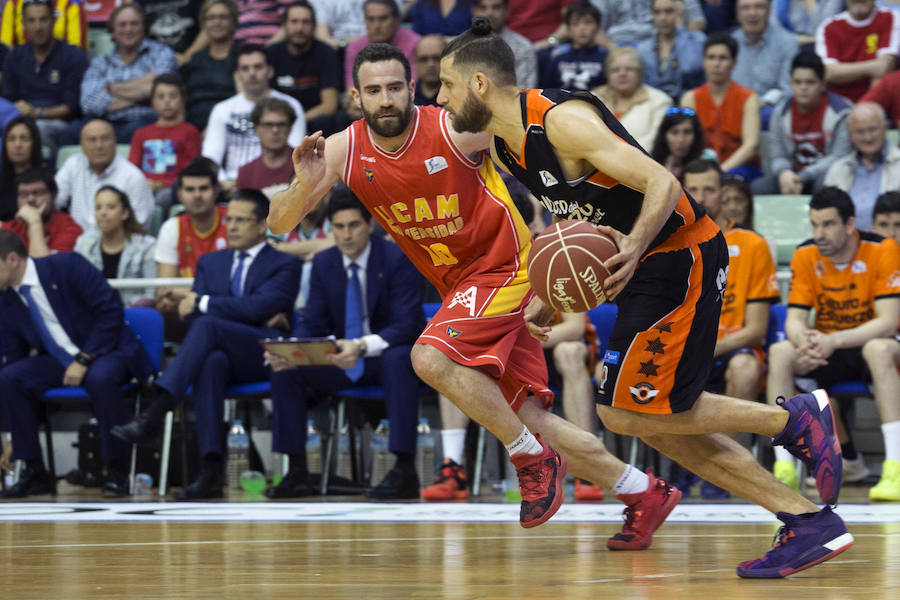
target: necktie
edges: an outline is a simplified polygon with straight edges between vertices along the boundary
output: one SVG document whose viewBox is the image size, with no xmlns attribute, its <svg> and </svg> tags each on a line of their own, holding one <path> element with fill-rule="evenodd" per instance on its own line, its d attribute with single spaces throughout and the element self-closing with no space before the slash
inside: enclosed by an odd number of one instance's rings
<svg viewBox="0 0 900 600">
<path fill-rule="evenodd" d="M 244 261 L 250 254 L 246 252 L 241 252 L 238 256 L 239 260 L 231 280 L 231 291 L 232 295 L 237 297 L 242 295 L 242 287 L 241 283 L 244 269 Z"/>
<path fill-rule="evenodd" d="M 20 288 L 21 295 L 25 297 L 27 306 L 33 323 L 39 334 L 40 338 L 45 350 L 66 368 L 73 362 L 73 357 L 66 352 L 56 341 L 51 334 L 42 315 L 37 305 L 31 296 L 30 285 L 22 285 Z"/>
<path fill-rule="evenodd" d="M 361 288 L 358 273 L 359 266 L 355 263 L 350 263 L 350 274 L 347 284 L 345 310 L 345 339 L 351 340 L 362 337 L 362 305 Z M 364 361 L 361 356 L 354 366 L 344 372 L 354 382 L 362 376 L 364 369 Z"/>
</svg>

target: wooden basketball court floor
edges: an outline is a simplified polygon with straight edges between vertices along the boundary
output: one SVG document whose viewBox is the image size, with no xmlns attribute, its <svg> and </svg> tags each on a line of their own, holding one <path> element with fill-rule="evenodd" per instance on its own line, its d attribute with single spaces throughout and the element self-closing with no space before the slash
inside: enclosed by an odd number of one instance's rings
<svg viewBox="0 0 900 600">
<path fill-rule="evenodd" d="M 358 497 L 302 502 L 264 502 L 260 498 L 213 503 L 102 502 L 98 496 L 82 496 L 0 504 L 0 599 L 191 598 L 436 599 L 690 598 L 797 599 L 900 598 L 900 504 L 843 503 L 838 509 L 857 540 L 854 547 L 833 560 L 783 580 L 741 580 L 735 574 L 736 563 L 766 553 L 778 523 L 764 510 L 747 504 L 683 501 L 656 535 L 649 551 L 609 552 L 604 540 L 619 529 L 622 506 L 613 501 L 591 504 L 566 503 L 552 521 L 528 531 L 517 524 L 517 504 L 487 501 L 437 504 L 354 502 Z"/>
</svg>

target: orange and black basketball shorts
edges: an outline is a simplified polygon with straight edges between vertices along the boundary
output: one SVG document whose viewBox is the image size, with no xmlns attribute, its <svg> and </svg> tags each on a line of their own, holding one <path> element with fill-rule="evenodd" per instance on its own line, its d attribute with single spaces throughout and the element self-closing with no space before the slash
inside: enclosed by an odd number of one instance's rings
<svg viewBox="0 0 900 600">
<path fill-rule="evenodd" d="M 456 363 L 481 370 L 496 382 L 510 406 L 517 412 L 529 394 L 536 396 L 546 409 L 552 406 L 553 394 L 547 386 L 548 371 L 540 342 L 529 334 L 524 322 L 524 309 L 533 296 L 528 282 L 500 288 L 480 285 L 476 282 L 468 280 L 460 284 L 445 297 L 441 307 L 416 342 L 435 347 Z"/>
<path fill-rule="evenodd" d="M 597 403 L 649 414 L 671 414 L 690 410 L 707 383 L 711 371 L 728 265 L 727 247 L 724 237 L 710 220 L 692 227 L 694 231 L 678 232 L 642 260 L 624 291 L 616 299 L 618 314 L 603 361 Z"/>
</svg>

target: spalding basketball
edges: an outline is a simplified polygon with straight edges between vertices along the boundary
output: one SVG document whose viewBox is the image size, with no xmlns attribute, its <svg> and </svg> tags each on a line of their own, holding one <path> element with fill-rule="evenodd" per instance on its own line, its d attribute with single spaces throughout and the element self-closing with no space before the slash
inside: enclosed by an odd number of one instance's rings
<svg viewBox="0 0 900 600">
<path fill-rule="evenodd" d="M 549 226 L 535 239 L 528 260 L 528 275 L 533 289 L 540 298 L 560 312 L 584 312 L 604 302 L 605 296 L 602 286 L 609 273 L 602 263 L 618 252 L 614 241 L 587 222 L 576 220 L 564 220 Z"/>
</svg>

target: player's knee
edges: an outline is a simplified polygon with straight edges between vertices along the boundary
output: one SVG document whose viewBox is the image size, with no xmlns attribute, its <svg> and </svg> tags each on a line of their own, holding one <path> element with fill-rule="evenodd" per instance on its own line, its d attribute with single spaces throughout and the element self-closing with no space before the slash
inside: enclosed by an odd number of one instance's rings
<svg viewBox="0 0 900 600">
<path fill-rule="evenodd" d="M 554 362 L 557 370 L 561 373 L 568 373 L 575 370 L 586 370 L 587 347 L 581 341 L 571 341 L 558 343 L 553 349 Z"/>
<path fill-rule="evenodd" d="M 440 371 L 438 357 L 440 353 L 436 348 L 423 344 L 415 344 L 410 353 L 410 357 L 415 373 L 424 381 L 429 384 L 432 384 L 440 378 Z"/>
<path fill-rule="evenodd" d="M 893 339 L 887 338 L 875 338 L 865 343 L 862 348 L 862 355 L 870 368 L 877 365 L 882 366 L 888 365 L 892 367 L 896 360 L 896 356 L 900 353 L 900 343 Z"/>
<path fill-rule="evenodd" d="M 606 429 L 618 434 L 625 435 L 632 435 L 635 427 L 633 415 L 627 411 L 605 405 L 597 404 L 597 414 Z"/>
<path fill-rule="evenodd" d="M 726 382 L 734 386 L 744 389 L 755 388 L 758 384 L 762 376 L 762 368 L 759 362 L 753 354 L 736 354 L 729 362 L 725 375 Z"/>
<path fill-rule="evenodd" d="M 768 350 L 769 363 L 773 365 L 779 365 L 793 362 L 796 356 L 796 348 L 793 343 L 788 340 L 781 341 L 771 345 Z"/>
</svg>

